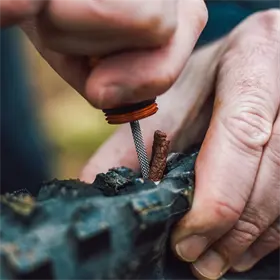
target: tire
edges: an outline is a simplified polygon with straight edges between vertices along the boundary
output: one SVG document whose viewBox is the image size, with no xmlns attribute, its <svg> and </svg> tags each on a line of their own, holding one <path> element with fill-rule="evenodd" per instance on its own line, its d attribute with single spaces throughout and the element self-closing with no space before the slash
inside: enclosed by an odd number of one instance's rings
<svg viewBox="0 0 280 280">
<path fill-rule="evenodd" d="M 98 175 L 94 183 L 88 184 L 75 180 L 55 180 L 43 184 L 37 198 L 32 200 L 29 194 L 25 191 L 5 195 L 1 197 L 1 270 L 0 275 L 2 279 L 183 279 L 195 279 L 187 269 L 187 265 L 177 260 L 169 250 L 168 238 L 171 227 L 189 210 L 192 202 L 194 186 L 194 164 L 199 150 L 195 150 L 187 154 L 173 154 L 169 156 L 164 178 L 158 185 L 150 181 L 140 179 L 138 174 L 124 167 L 111 169 L 108 173 Z M 235 279 L 279 279 L 278 270 L 278 263 L 275 259 L 276 267 L 265 265 L 268 270 L 260 269 L 266 275 L 261 275 L 259 270 L 252 270 L 251 275 L 245 274 L 235 275 Z M 225 277 L 231 279 L 233 275 L 229 274 Z M 252 276 L 261 276 L 264 278 L 256 278 Z"/>
</svg>

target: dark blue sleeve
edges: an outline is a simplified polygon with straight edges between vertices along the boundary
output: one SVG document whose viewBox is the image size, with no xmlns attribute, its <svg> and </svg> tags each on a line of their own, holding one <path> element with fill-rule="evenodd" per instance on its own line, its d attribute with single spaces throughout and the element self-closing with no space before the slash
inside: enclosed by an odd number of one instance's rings
<svg viewBox="0 0 280 280">
<path fill-rule="evenodd" d="M 197 47 L 204 45 L 220 38 L 227 34 L 237 25 L 245 18 L 251 14 L 254 11 L 247 6 L 241 6 L 233 1 L 206 1 L 208 9 L 209 15 L 209 19 L 204 31 L 203 31 L 197 44 Z"/>
<path fill-rule="evenodd" d="M 228 33 L 238 24 L 245 18 L 253 13 L 257 11 L 264 10 L 271 8 L 279 8 L 279 1 L 271 0 L 253 0 L 233 1 L 210 0 L 206 1 L 207 9 L 208 7 L 209 17 L 208 22 L 198 41 L 197 46 L 203 45 L 220 38 Z"/>
<path fill-rule="evenodd" d="M 1 95 L 1 193 L 10 192 L 23 188 L 26 188 L 35 195 L 38 190 L 39 184 L 50 177 L 49 158 L 50 152 L 48 143 L 40 126 L 36 114 L 36 104 L 34 104 L 32 97 L 33 92 L 26 74 L 26 65 L 28 62 L 24 60 L 24 55 L 17 31 L 13 28 L 9 29 L 0 29 L 0 38 L 1 54 L 0 58 L 1 66 L 1 77 L 0 81 Z"/>
</svg>

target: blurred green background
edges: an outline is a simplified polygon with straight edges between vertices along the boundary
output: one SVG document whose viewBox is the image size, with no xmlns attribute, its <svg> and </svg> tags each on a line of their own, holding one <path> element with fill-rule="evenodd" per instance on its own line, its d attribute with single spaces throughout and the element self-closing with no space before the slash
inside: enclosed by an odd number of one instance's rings
<svg viewBox="0 0 280 280">
<path fill-rule="evenodd" d="M 73 178 L 77 177 L 83 165 L 96 150 L 110 135 L 116 128 L 116 126 L 108 125 L 101 110 L 94 109 L 91 105 L 64 81 L 42 58 L 30 42 L 24 36 L 22 39 L 23 46 L 29 62 L 28 69 L 35 92 L 34 97 L 38 105 L 39 120 L 54 150 L 54 158 L 52 164 L 53 177 L 64 178 Z"/>
</svg>

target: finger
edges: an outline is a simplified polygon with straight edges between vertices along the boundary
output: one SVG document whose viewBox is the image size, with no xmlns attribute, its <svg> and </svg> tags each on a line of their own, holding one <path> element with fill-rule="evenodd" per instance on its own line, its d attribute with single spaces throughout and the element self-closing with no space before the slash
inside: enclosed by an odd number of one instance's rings
<svg viewBox="0 0 280 280">
<path fill-rule="evenodd" d="M 274 111 L 278 116 L 273 126 L 271 135 L 268 142 L 264 147 L 260 164 L 258 168 L 258 172 L 251 195 L 241 216 L 231 229 L 198 259 L 193 265 L 196 271 L 202 275 L 213 278 L 217 278 L 226 272 L 257 239 L 261 235 L 270 227 L 273 222 L 279 215 L 279 200 L 280 178 L 279 168 L 280 164 L 280 148 L 279 144 L 280 126 L 279 110 L 280 98 L 279 94 L 280 90 L 280 82 L 276 75 L 280 71 L 278 62 L 271 64 L 269 68 L 271 72 L 271 78 L 265 77 L 265 82 L 269 84 L 267 91 L 263 91 L 263 94 L 267 93 L 266 95 L 274 101 L 275 105 L 272 111 L 271 119 L 272 123 L 275 119 Z M 269 60 L 272 62 L 275 58 L 276 60 L 280 50 L 280 46 L 275 39 L 271 32 L 268 37 L 268 42 L 274 47 L 270 52 Z M 263 88 L 259 83 L 260 90 Z M 266 58 L 268 65 L 270 61 Z M 256 43 L 257 48 L 260 49 Z"/>
<path fill-rule="evenodd" d="M 95 107 L 103 109 L 114 107 L 124 103 L 141 101 L 152 98 L 167 91 L 171 85 L 175 82 L 182 70 L 184 65 L 192 50 L 199 35 L 206 24 L 207 14 L 204 1 L 196 0 L 187 1 L 181 0 L 178 3 L 178 26 L 174 35 L 168 45 L 159 49 L 147 51 L 137 51 L 114 56 L 103 60 L 93 71 L 87 82 L 86 89 L 86 97 Z"/>
<path fill-rule="evenodd" d="M 63 1 L 55 0 L 51 0 L 49 6 L 47 15 L 55 25 L 65 31 L 83 31 L 87 30 L 93 32 L 101 32 L 106 34 L 107 32 L 114 33 L 129 32 L 132 34 L 144 35 L 144 37 L 152 42 L 166 41 L 171 35 L 176 27 L 176 1 L 161 0 L 157 0 L 147 3 L 142 0 L 131 1 L 127 0 L 116 1 L 112 0 L 100 1 L 90 1 L 86 0 L 82 1 L 71 0 L 67 2 L 67 6 Z M 106 35 L 111 37 L 111 34 Z"/>
<path fill-rule="evenodd" d="M 262 234 L 267 230 L 280 214 L 279 210 L 280 196 L 279 198 L 280 182 L 280 174 L 279 170 L 280 164 L 280 118 L 279 116 L 274 124 L 272 134 L 268 143 L 265 147 L 252 193 L 241 216 L 233 228 L 216 243 L 213 247 L 214 251 L 223 256 L 225 256 L 229 266 L 234 263 L 235 263 Z M 280 92 L 280 88 L 277 92 Z"/>
<path fill-rule="evenodd" d="M 133 49 L 133 50 L 150 48 L 151 44 L 148 40 L 144 39 L 140 41 L 136 40 L 130 36 L 125 34 L 121 34 L 115 31 L 113 36 L 108 37 L 108 32 L 105 32 L 94 34 L 91 32 L 69 31 L 59 30 L 52 26 L 49 22 L 40 17 L 40 24 L 38 24 L 38 30 L 40 34 L 41 40 L 48 48 L 61 53 L 72 55 L 84 55 L 90 56 L 94 54 L 94 56 L 103 57 L 113 53 L 124 52 L 124 51 Z M 139 39 L 139 35 L 137 38 Z"/>
<path fill-rule="evenodd" d="M 238 272 L 243 272 L 249 270 L 253 267 L 263 258 L 280 247 L 280 230 L 279 217 L 273 224 L 273 225 L 264 232 L 258 239 L 248 250 L 241 258 L 239 262 L 235 265 L 233 267 L 234 270 Z"/>
<path fill-rule="evenodd" d="M 155 115 L 141 121 L 141 126 L 146 147 L 150 157 L 154 131 L 159 129 L 167 133 L 169 141 L 171 139 L 171 148 L 175 151 L 181 151 L 195 143 L 201 135 L 205 133 L 205 125 L 211 113 L 211 107 L 203 104 L 211 93 L 209 85 L 213 83 L 215 76 L 221 44 L 223 42 L 219 41 L 212 45 L 194 52 L 184 70 L 172 88 L 157 99 L 159 110 Z M 139 165 L 129 125 L 126 125 L 121 128 L 108 140 L 103 144 L 99 150 L 95 153 L 82 170 L 80 178 L 84 181 L 92 182 L 97 174 L 101 172 L 107 172 L 108 169 L 117 166 L 126 166 L 135 169 L 139 168 Z M 188 134 L 184 133 L 188 128 Z M 203 80 L 199 77 L 203 75 Z"/>
<path fill-rule="evenodd" d="M 35 15 L 39 13 L 39 12 L 42 8 L 44 4 L 45 0 L 40 0 L 36 1 L 30 0 L 1 0 L 0 3 L 0 9 L 1 13 L 0 22 L 0 26 L 2 27 L 11 25 L 16 24 L 23 20 Z"/>
<path fill-rule="evenodd" d="M 221 62 L 217 83 L 216 98 L 211 123 L 196 163 L 196 187 L 192 209 L 186 217 L 182 219 L 174 233 L 172 239 L 173 248 L 180 257 L 188 261 L 194 261 L 215 241 L 229 231 L 238 220 L 251 193 L 256 176 L 264 146 L 268 141 L 271 135 L 272 127 L 279 105 L 279 93 L 276 75 L 278 69 L 276 40 L 270 24 L 276 22 L 271 20 L 272 15 L 261 14 L 257 16 L 265 19 L 268 24 L 259 26 L 260 18 L 254 19 L 256 24 L 252 25 L 254 32 L 246 32 L 243 38 L 233 42 L 231 48 Z M 209 278 L 217 279 L 223 271 L 227 269 L 226 257 L 220 255 L 214 251 L 207 251 L 208 260 L 204 255 L 204 264 L 211 261 L 211 265 L 206 267 L 215 268 L 218 275 L 209 270 Z M 206 275 L 207 268 L 196 263 L 196 268 Z M 259 33 L 256 37 L 256 25 Z M 242 24 L 238 29 L 243 29 Z"/>
</svg>

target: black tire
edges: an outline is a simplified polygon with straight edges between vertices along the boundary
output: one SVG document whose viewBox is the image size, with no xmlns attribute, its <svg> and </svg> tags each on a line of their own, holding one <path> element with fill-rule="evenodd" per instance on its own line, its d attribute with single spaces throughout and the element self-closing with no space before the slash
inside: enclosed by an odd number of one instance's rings
<svg viewBox="0 0 280 280">
<path fill-rule="evenodd" d="M 170 154 L 164 178 L 158 185 L 148 180 L 144 181 L 135 173 L 124 167 L 110 170 L 107 174 L 99 174 L 93 184 L 86 184 L 77 180 L 54 180 L 43 185 L 35 201 L 30 200 L 30 196 L 25 191 L 1 196 L 1 279 L 158 279 L 195 279 L 187 269 L 187 265 L 178 261 L 169 250 L 168 239 L 170 229 L 190 208 L 194 186 L 194 165 L 198 152 L 195 151 L 187 155 L 179 154 Z M 268 270 L 261 269 L 262 274 L 255 269 L 251 274 L 237 274 L 234 279 L 279 279 L 278 263 L 275 259 L 276 266 L 264 264 Z M 228 273 L 227 278 L 235 277 Z"/>
</svg>

